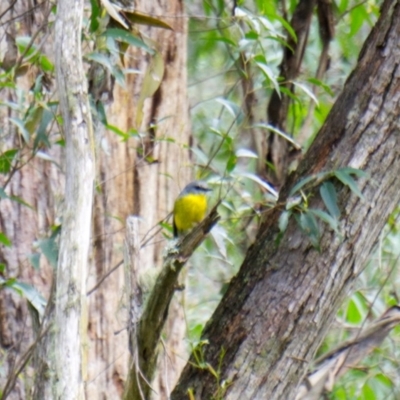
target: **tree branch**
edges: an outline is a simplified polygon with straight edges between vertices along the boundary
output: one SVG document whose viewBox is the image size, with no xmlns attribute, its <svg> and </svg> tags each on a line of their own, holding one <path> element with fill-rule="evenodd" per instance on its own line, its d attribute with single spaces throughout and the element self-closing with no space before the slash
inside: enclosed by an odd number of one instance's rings
<svg viewBox="0 0 400 400">
<path fill-rule="evenodd" d="M 148 298 L 145 308 L 138 324 L 137 329 L 133 329 L 132 334 L 131 343 L 136 343 L 137 347 L 134 350 L 133 361 L 129 372 L 124 399 L 127 400 L 148 399 L 150 394 L 151 389 L 149 383 L 153 377 L 157 361 L 157 347 L 159 343 L 162 330 L 168 315 L 168 309 L 174 293 L 177 289 L 178 278 L 182 269 L 195 250 L 202 242 L 205 238 L 207 234 L 220 218 L 217 212 L 218 202 L 206 218 L 186 236 L 179 240 L 175 246 L 169 248 L 165 257 L 162 269 Z"/>
</svg>

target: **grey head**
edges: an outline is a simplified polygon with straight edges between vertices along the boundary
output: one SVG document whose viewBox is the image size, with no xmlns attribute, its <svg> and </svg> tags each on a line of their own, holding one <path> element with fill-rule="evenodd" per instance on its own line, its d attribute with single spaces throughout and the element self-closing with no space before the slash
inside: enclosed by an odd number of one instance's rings
<svg viewBox="0 0 400 400">
<path fill-rule="evenodd" d="M 189 183 L 181 192 L 179 196 L 179 197 L 184 196 L 191 193 L 196 194 L 206 194 L 206 193 L 211 191 L 212 189 L 208 186 L 206 182 L 198 180 Z"/>
</svg>

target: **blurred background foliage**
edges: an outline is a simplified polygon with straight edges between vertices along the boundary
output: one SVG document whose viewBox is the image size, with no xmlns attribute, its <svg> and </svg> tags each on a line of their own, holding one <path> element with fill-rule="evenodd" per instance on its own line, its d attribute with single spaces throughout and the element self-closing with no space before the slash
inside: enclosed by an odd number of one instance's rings
<svg viewBox="0 0 400 400">
<path fill-rule="evenodd" d="M 252 242 L 261 216 L 268 218 L 268 209 L 271 205 L 271 195 L 263 180 L 259 179 L 257 167 L 258 154 L 248 137 L 251 126 L 245 104 L 249 96 L 244 80 L 252 80 L 251 90 L 256 99 L 252 105 L 254 114 L 260 116 L 260 123 L 268 124 L 265 115 L 271 93 L 279 84 L 279 67 L 287 37 L 294 34 L 288 23 L 298 1 L 238 1 L 235 10 L 233 5 L 223 1 L 186 1 L 189 17 L 188 70 L 192 129 L 195 140 L 192 150 L 198 173 L 205 175 L 210 182 L 215 184 L 214 196 L 222 196 L 223 202 L 220 209 L 222 220 L 211 236 L 194 257 L 189 272 L 189 285 L 186 298 L 186 313 L 190 344 L 196 344 L 204 325 L 219 301 L 231 276 L 237 272 L 246 250 Z M 379 15 L 380 1 L 344 1 L 334 1 L 335 35 L 330 45 L 328 70 L 321 80 L 315 78 L 321 46 L 317 17 L 313 18 L 300 75 L 296 80 L 296 91 L 289 106 L 287 132 L 300 144 L 305 152 L 319 130 L 349 75 L 355 66 L 363 43 Z M 391 216 L 371 259 L 357 282 L 355 290 L 343 305 L 318 354 L 322 354 L 343 341 L 357 334 L 359 329 L 381 315 L 391 305 L 398 304 L 399 282 L 397 265 L 400 255 L 399 210 Z M 399 364 L 400 327 L 396 327 L 378 350 L 341 378 L 327 399 L 400 399 Z"/>
</svg>

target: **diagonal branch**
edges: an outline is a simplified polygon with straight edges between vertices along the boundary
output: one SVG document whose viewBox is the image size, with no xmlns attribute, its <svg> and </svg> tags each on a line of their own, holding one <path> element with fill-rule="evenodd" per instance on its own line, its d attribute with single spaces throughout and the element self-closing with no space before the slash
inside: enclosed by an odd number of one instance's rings
<svg viewBox="0 0 400 400">
<path fill-rule="evenodd" d="M 217 208 L 220 203 L 217 203 L 206 218 L 186 236 L 181 239 L 174 247 L 169 248 L 165 257 L 162 269 L 150 294 L 139 322 L 131 334 L 135 336 L 129 341 L 137 345 L 134 350 L 133 361 L 129 373 L 124 398 L 126 400 L 148 399 L 151 389 L 149 384 L 154 376 L 157 360 L 157 347 L 160 341 L 160 336 L 168 315 L 168 309 L 174 294 L 178 287 L 178 280 L 180 272 L 197 247 L 201 244 L 211 229 L 217 222 L 220 218 L 217 212 Z"/>
</svg>

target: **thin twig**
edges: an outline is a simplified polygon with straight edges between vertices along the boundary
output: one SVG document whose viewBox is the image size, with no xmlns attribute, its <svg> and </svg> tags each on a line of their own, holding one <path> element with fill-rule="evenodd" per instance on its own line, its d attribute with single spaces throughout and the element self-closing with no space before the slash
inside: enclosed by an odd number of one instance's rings
<svg viewBox="0 0 400 400">
<path fill-rule="evenodd" d="M 123 260 L 122 260 L 116 264 L 116 265 L 103 275 L 101 279 L 95 284 L 96 285 L 85 294 L 88 296 L 90 296 L 94 291 L 98 289 L 98 288 L 104 281 L 110 275 L 116 270 L 123 264 Z"/>
</svg>

